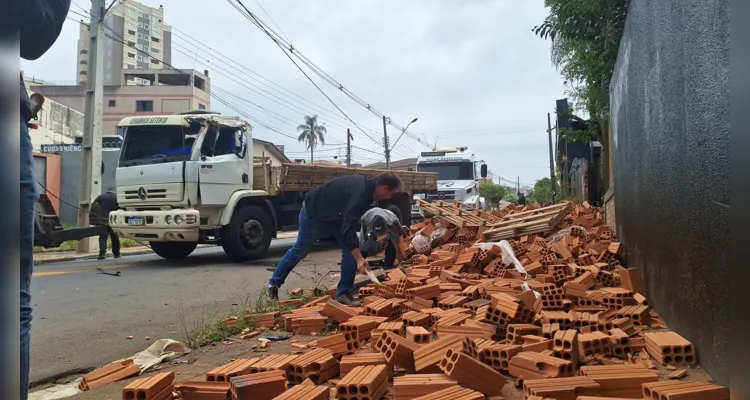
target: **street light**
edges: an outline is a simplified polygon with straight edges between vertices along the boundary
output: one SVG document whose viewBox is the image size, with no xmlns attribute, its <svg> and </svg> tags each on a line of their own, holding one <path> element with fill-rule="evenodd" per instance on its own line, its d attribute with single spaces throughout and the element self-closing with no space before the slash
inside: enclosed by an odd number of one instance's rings
<svg viewBox="0 0 750 400">
<path fill-rule="evenodd" d="M 400 139 L 404 134 L 410 125 L 418 121 L 418 118 L 415 117 L 406 127 L 402 129 L 402 133 L 401 134 L 394 143 L 390 150 L 389 151 L 389 152 L 395 149 L 396 145 Z"/>
</svg>

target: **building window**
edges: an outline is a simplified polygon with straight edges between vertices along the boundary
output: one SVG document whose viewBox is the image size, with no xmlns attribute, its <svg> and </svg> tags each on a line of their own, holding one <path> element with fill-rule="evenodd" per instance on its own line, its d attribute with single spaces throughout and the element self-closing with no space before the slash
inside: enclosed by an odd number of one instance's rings
<svg viewBox="0 0 750 400">
<path fill-rule="evenodd" d="M 131 47 L 131 48 L 136 46 L 136 43 L 131 41 L 128 41 L 128 46 Z"/>
<path fill-rule="evenodd" d="M 160 39 L 155 37 L 152 37 L 151 40 L 157 43 L 161 42 L 160 41 Z"/>
<path fill-rule="evenodd" d="M 198 109 L 200 110 L 204 110 L 206 109 L 204 105 L 202 104 L 198 104 Z"/>
<path fill-rule="evenodd" d="M 135 53 L 127 53 L 127 56 L 130 58 L 135 58 Z"/>
<path fill-rule="evenodd" d="M 135 35 L 136 33 L 136 31 L 134 30 L 130 30 L 130 29 L 126 32 L 131 35 Z"/>
<path fill-rule="evenodd" d="M 157 59 L 151 59 L 151 63 L 154 65 L 159 65 L 160 63 L 161 62 Z"/>
<path fill-rule="evenodd" d="M 108 107 L 115 107 L 116 105 L 116 101 L 114 100 L 109 100 L 108 103 Z"/>
<path fill-rule="evenodd" d="M 160 28 L 156 26 L 154 26 L 153 29 L 153 33 L 159 35 L 157 34 L 161 34 Z"/>
<path fill-rule="evenodd" d="M 135 65 L 130 64 L 126 64 L 126 68 L 129 69 L 134 69 L 136 68 Z"/>
<path fill-rule="evenodd" d="M 82 65 L 87 65 L 87 60 L 80 60 L 79 64 Z"/>
<path fill-rule="evenodd" d="M 151 17 L 153 18 L 153 22 L 156 24 L 157 24 L 161 21 L 159 17 L 160 16 L 154 15 Z"/>
<path fill-rule="evenodd" d="M 134 19 L 135 18 L 137 17 L 137 13 L 135 9 L 131 9 L 131 15 Z"/>
<path fill-rule="evenodd" d="M 78 53 L 83 55 L 88 54 L 88 50 L 86 49 L 82 49 L 79 51 L 80 52 Z"/>
<path fill-rule="evenodd" d="M 87 71 L 83 70 L 79 72 L 79 75 L 87 75 Z"/>
<path fill-rule="evenodd" d="M 136 111 L 153 111 L 153 101 L 136 101 Z"/>
<path fill-rule="evenodd" d="M 157 48 L 153 48 L 152 46 L 151 51 L 151 52 L 156 54 L 160 53 L 160 50 Z"/>
</svg>

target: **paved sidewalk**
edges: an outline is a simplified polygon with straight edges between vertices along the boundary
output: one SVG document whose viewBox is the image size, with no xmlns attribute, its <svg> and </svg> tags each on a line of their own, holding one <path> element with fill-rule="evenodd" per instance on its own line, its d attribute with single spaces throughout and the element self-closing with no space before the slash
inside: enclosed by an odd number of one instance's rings
<svg viewBox="0 0 750 400">
<path fill-rule="evenodd" d="M 73 251 L 59 251 L 39 251 L 34 253 L 34 264 L 37 265 L 51 263 L 70 261 L 94 259 L 98 256 L 98 251 L 85 253 Z M 124 247 L 120 250 L 122 255 L 132 255 L 151 254 L 152 250 L 148 247 L 140 245 L 129 247 Z M 294 238 L 298 235 L 296 231 L 289 231 L 287 232 L 279 232 L 276 239 L 283 239 Z M 198 248 L 211 247 L 213 245 L 199 245 Z M 109 255 L 111 258 L 111 249 Z"/>
</svg>

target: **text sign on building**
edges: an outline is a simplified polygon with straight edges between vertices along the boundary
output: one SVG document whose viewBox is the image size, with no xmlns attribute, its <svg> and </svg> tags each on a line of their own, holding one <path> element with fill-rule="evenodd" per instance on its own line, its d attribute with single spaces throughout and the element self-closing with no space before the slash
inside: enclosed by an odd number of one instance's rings
<svg viewBox="0 0 750 400">
<path fill-rule="evenodd" d="M 69 152 L 82 152 L 82 144 L 60 145 L 54 144 L 52 145 L 41 145 L 41 152 L 46 153 Z"/>
</svg>

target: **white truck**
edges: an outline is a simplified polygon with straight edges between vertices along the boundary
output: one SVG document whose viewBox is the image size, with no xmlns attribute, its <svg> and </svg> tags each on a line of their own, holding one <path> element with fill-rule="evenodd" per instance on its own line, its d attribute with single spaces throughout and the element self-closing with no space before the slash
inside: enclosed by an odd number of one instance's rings
<svg viewBox="0 0 750 400">
<path fill-rule="evenodd" d="M 478 186 L 479 179 L 476 166 L 480 164 L 480 171 L 479 176 L 484 179 L 487 175 L 487 165 L 482 161 L 477 161 L 473 152 L 466 147 L 434 149 L 430 152 L 422 152 L 418 158 L 416 167 L 418 172 L 430 172 L 438 174 L 437 190 L 430 193 L 420 193 L 414 195 L 414 200 L 420 199 L 428 202 L 443 201 L 459 201 L 466 205 L 472 205 L 480 209 L 485 209 L 486 205 L 484 197 L 480 196 Z M 418 218 L 421 214 L 418 204 L 412 204 L 412 219 Z"/>
<path fill-rule="evenodd" d="M 372 176 L 385 171 L 380 170 L 296 164 L 272 165 L 269 157 L 253 157 L 252 126 L 239 118 L 209 112 L 195 111 L 180 114 L 151 116 L 137 116 L 125 118 L 118 124 L 118 134 L 124 138 L 116 175 L 117 197 L 120 210 L 110 213 L 109 224 L 119 236 L 148 242 L 155 253 L 167 259 L 177 259 L 189 256 L 199 244 L 218 244 L 235 262 L 260 258 L 266 253 L 271 241 L 282 228 L 296 228 L 298 214 L 306 192 L 338 176 L 354 173 Z M 437 174 L 401 171 L 395 171 L 404 183 L 404 191 L 391 200 L 407 217 L 413 193 L 434 190 L 437 185 Z"/>
</svg>

